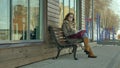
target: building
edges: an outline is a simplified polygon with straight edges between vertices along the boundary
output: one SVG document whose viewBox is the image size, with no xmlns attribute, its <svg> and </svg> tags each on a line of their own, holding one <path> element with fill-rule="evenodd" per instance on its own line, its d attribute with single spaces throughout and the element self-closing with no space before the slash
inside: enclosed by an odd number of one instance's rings
<svg viewBox="0 0 120 68">
<path fill-rule="evenodd" d="M 51 26 L 60 27 L 60 26 L 62 23 L 61 19 L 62 20 L 63 20 L 65 15 L 69 12 L 71 12 L 75 13 L 77 28 L 78 29 L 80 29 L 82 23 L 83 24 L 85 23 L 83 22 L 82 21 L 82 16 L 86 16 L 81 14 L 83 10 L 80 8 L 85 8 L 81 6 L 83 2 L 87 3 L 85 1 L 79 0 L 0 0 L 0 14 L 1 12 L 0 21 L 0 59 L 0 68 L 15 68 L 15 67 L 31 63 L 50 58 L 55 56 L 57 52 L 53 42 L 52 44 L 50 41 L 51 40 L 49 35 L 48 28 L 49 24 Z M 67 48 L 66 50 L 64 50 L 62 54 L 66 53 L 68 52 Z M 85 15 L 90 15 L 86 12 L 87 14 Z M 90 3 L 89 1 L 88 3 Z M 88 4 L 87 6 L 89 6 Z M 85 9 L 84 11 L 86 11 Z"/>
</svg>

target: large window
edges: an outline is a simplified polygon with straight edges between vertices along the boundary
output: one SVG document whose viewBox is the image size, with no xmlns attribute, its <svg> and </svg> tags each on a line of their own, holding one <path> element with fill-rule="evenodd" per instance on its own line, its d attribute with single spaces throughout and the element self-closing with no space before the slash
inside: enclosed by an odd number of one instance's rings
<svg viewBox="0 0 120 68">
<path fill-rule="evenodd" d="M 60 5 L 59 3 L 60 7 L 60 22 L 62 25 L 63 20 L 68 13 L 70 12 L 74 13 L 75 17 L 75 23 L 76 21 L 76 0 L 59 0 Z"/>
<path fill-rule="evenodd" d="M 39 10 L 43 8 L 42 7 L 43 3 L 41 2 L 44 0 L 0 0 L 0 11 L 1 9 L 0 14 L 1 12 L 0 21 L 0 40 L 43 40 L 43 22 L 42 24 L 43 19 L 42 10 Z"/>
</svg>

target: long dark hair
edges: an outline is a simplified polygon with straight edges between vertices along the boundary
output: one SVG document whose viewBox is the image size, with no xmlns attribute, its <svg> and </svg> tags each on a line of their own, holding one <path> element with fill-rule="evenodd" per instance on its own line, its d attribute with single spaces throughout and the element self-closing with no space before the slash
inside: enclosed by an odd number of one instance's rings
<svg viewBox="0 0 120 68">
<path fill-rule="evenodd" d="M 68 17 L 71 15 L 73 15 L 73 21 L 71 22 L 74 22 L 74 13 L 70 13 L 72 12 L 68 13 L 65 17 L 64 20 L 68 20 Z"/>
</svg>

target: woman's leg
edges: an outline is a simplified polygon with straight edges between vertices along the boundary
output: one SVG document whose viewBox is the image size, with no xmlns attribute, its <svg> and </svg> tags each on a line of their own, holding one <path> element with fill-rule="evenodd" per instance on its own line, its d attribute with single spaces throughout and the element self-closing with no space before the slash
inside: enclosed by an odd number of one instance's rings
<svg viewBox="0 0 120 68">
<path fill-rule="evenodd" d="M 88 51 L 92 57 L 94 55 L 89 44 L 89 40 L 86 36 L 85 38 L 83 38 L 84 43 L 85 51 Z"/>
<path fill-rule="evenodd" d="M 83 40 L 84 41 L 85 51 L 88 51 L 88 57 L 92 58 L 96 58 L 96 57 L 93 52 L 89 44 L 89 40 L 88 37 L 84 37 Z"/>
<path fill-rule="evenodd" d="M 93 52 L 89 44 L 89 40 L 86 32 L 84 30 L 81 32 L 79 32 L 76 34 L 71 35 L 70 38 L 76 39 L 83 38 L 83 40 L 85 45 L 84 48 L 85 46 L 85 50 L 88 54 L 88 57 L 92 58 L 96 58 L 96 56 L 94 56 Z"/>
</svg>

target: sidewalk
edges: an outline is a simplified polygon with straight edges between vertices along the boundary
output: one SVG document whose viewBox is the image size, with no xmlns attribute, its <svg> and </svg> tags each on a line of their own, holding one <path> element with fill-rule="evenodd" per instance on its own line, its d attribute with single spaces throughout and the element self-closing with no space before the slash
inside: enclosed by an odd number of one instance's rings
<svg viewBox="0 0 120 68">
<path fill-rule="evenodd" d="M 44 61 L 38 62 L 28 65 L 21 67 L 19 68 L 120 68 L 120 46 L 97 46 L 92 48 L 94 52 L 98 57 L 93 59 L 94 58 L 88 58 L 86 54 L 82 51 L 77 52 L 77 56 L 79 60 L 75 60 L 73 59 L 73 55 L 71 54 L 72 55 L 67 55 L 61 56 L 57 59 L 56 60 L 50 59 Z"/>
</svg>

